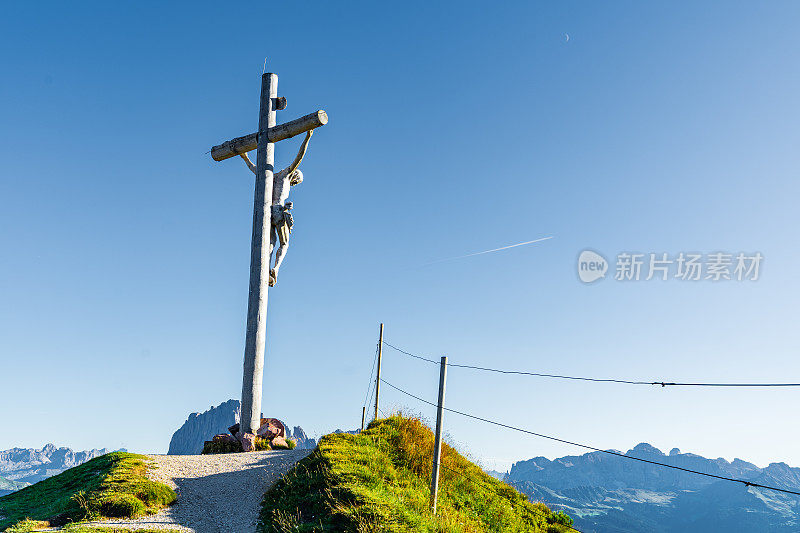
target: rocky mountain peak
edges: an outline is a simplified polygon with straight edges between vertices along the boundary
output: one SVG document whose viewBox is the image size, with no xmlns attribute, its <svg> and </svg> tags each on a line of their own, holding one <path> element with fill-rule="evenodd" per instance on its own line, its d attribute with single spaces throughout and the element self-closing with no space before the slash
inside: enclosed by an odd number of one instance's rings
<svg viewBox="0 0 800 533">
<path fill-rule="evenodd" d="M 631 453 L 632 452 L 637 452 L 632 455 L 642 454 L 646 455 L 665 456 L 663 452 L 657 448 L 647 443 L 638 443 L 633 449 L 629 451 L 627 455 L 631 455 Z M 678 450 L 678 454 L 680 451 L 676 448 L 673 450 Z"/>
</svg>

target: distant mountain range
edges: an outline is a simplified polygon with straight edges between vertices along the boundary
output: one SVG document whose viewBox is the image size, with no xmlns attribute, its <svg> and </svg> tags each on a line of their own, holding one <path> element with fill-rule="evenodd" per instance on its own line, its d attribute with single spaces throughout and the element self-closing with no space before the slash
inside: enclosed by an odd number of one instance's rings
<svg viewBox="0 0 800 533">
<path fill-rule="evenodd" d="M 168 455 L 193 455 L 202 453 L 204 442 L 212 439 L 214 435 L 228 433 L 228 428 L 239 422 L 241 407 L 240 401 L 231 399 L 202 413 L 191 413 L 184 424 L 173 434 L 169 444 Z M 291 438 L 296 441 L 297 449 L 311 449 L 316 447 L 316 440 L 308 437 L 301 427 L 297 426 L 293 429 L 284 423 L 287 431 L 287 437 Z"/>
<path fill-rule="evenodd" d="M 93 458 L 109 452 L 105 449 L 97 449 L 77 452 L 65 447 L 57 448 L 52 444 L 48 444 L 41 449 L 25 448 L 13 448 L 8 450 L 0 451 L 0 496 L 13 492 L 70 468 L 83 463 Z"/>
<path fill-rule="evenodd" d="M 0 497 L 25 487 L 29 485 L 28 483 L 16 481 L 13 481 L 3 477 L 0 477 Z"/>
<path fill-rule="evenodd" d="M 485 470 L 486 473 L 491 476 L 501 481 L 504 481 L 507 475 L 507 473 L 497 471 L 493 470 Z"/>
<path fill-rule="evenodd" d="M 575 519 L 575 527 L 584 532 L 679 532 L 683 533 L 716 531 L 739 532 L 800 531 L 800 497 L 665 468 L 643 462 L 633 461 L 600 452 L 592 452 L 579 456 L 566 456 L 553 461 L 540 457 L 515 463 L 503 479 L 536 501 L 542 501 L 555 510 L 563 510 Z M 800 468 L 793 468 L 783 463 L 773 463 L 763 469 L 740 459 L 729 462 L 721 458 L 711 459 L 674 449 L 667 454 L 643 442 L 624 455 L 661 462 L 680 467 L 792 490 L 800 491 Z"/>
</svg>

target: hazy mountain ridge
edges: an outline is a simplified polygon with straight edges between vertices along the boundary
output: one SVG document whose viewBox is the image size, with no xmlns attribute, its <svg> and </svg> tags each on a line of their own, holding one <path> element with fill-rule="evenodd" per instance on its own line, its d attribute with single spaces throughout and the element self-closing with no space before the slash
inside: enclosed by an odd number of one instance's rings
<svg viewBox="0 0 800 533">
<path fill-rule="evenodd" d="M 95 457 L 109 453 L 107 449 L 96 449 L 76 452 L 69 448 L 65 447 L 56 448 L 53 444 L 47 444 L 42 449 L 26 448 L 16 448 L 0 451 L 0 495 L 6 494 L 42 480 L 70 468 L 81 464 Z"/>
<path fill-rule="evenodd" d="M 563 509 L 575 519 L 577 528 L 585 532 L 598 531 L 702 531 L 715 530 L 738 531 L 800 531 L 800 497 L 715 479 L 625 459 L 600 452 L 593 452 L 578 456 L 567 456 L 552 461 L 541 456 L 514 464 L 504 480 L 535 499 L 542 501 L 555 509 Z M 624 453 L 628 456 L 662 462 L 676 466 L 793 490 L 800 490 L 800 468 L 793 468 L 784 463 L 773 463 L 763 469 L 740 459 L 729 462 L 722 458 L 712 459 L 674 449 L 667 455 L 645 442 Z"/>
<path fill-rule="evenodd" d="M 489 475 L 501 481 L 504 481 L 507 474 L 507 473 L 489 469 L 487 470 L 483 470 Z"/>
<path fill-rule="evenodd" d="M 22 488 L 29 485 L 28 483 L 17 481 L 13 481 L 3 477 L 0 477 L 0 496 L 4 496 Z"/>
</svg>

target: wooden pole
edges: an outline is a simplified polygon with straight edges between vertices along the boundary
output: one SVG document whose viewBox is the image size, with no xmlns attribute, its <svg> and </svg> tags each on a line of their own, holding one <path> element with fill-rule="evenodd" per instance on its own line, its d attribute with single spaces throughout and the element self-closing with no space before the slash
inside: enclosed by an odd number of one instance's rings
<svg viewBox="0 0 800 533">
<path fill-rule="evenodd" d="M 432 468 L 431 491 L 431 501 L 430 506 L 434 515 L 436 514 L 436 510 L 438 491 L 439 471 L 439 467 L 441 459 L 441 447 L 443 420 L 443 410 L 445 395 L 446 374 L 447 364 L 447 356 L 442 356 L 440 364 L 440 372 L 439 391 L 434 449 L 434 454 Z"/>
<path fill-rule="evenodd" d="M 324 110 L 320 110 L 286 123 L 268 128 L 267 137 L 268 142 L 274 143 L 286 139 L 327 124 L 328 116 Z M 235 138 L 213 147 L 210 154 L 215 161 L 221 161 L 237 155 L 251 151 L 258 147 L 259 133 L 253 133 L 245 136 Z"/>
<path fill-rule="evenodd" d="M 378 419 L 378 413 L 381 372 L 382 352 L 383 340 L 384 324 L 381 322 L 379 331 L 378 352 L 376 382 L 375 405 L 374 419 Z"/>
<path fill-rule="evenodd" d="M 362 410 L 361 430 L 362 432 L 364 431 L 365 421 L 366 406 L 364 406 L 363 405 Z"/>
<path fill-rule="evenodd" d="M 262 76 L 259 121 L 258 131 L 264 133 L 258 138 L 254 203 L 248 307 L 241 408 L 241 433 L 255 433 L 260 426 L 266 329 L 270 251 L 271 210 L 274 166 L 274 145 L 265 133 L 268 129 L 276 125 L 276 113 L 273 106 L 277 96 L 277 74 L 267 73 Z"/>
</svg>

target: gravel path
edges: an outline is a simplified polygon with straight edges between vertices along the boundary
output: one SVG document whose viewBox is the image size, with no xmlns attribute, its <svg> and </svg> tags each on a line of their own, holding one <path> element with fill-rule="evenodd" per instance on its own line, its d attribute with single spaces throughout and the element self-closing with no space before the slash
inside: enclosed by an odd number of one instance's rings
<svg viewBox="0 0 800 533">
<path fill-rule="evenodd" d="M 175 529 L 180 531 L 200 533 L 235 532 L 240 533 L 255 532 L 261 501 L 266 490 L 292 467 L 295 463 L 308 455 L 312 450 L 276 450 L 272 451 L 207 455 L 148 455 L 158 467 L 151 469 L 150 478 L 168 485 L 177 491 L 178 499 L 174 505 L 152 516 L 134 520 L 111 520 L 89 524 L 93 526 L 124 526 L 131 529 L 149 528 L 158 529 Z"/>
</svg>

